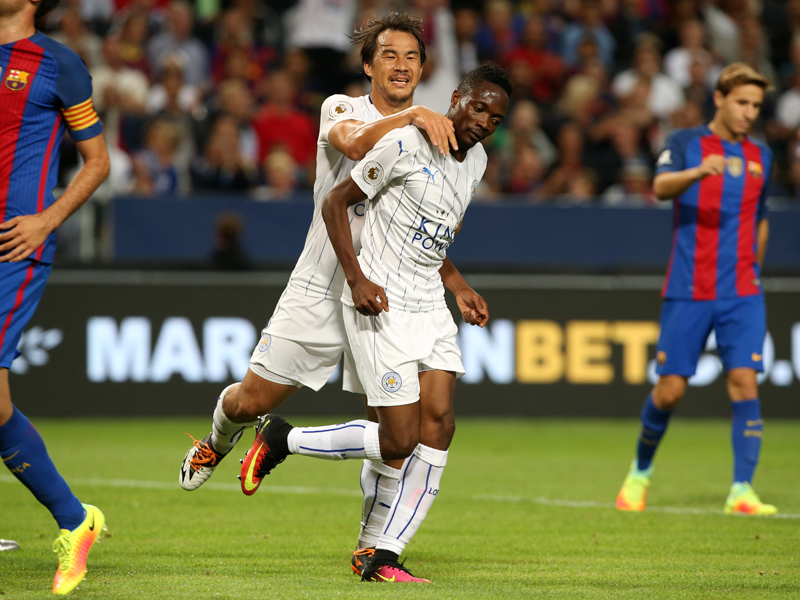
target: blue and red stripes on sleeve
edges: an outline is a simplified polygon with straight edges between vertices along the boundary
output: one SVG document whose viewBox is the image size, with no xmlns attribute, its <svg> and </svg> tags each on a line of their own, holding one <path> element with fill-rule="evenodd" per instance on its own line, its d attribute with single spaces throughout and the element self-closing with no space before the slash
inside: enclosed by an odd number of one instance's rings
<svg viewBox="0 0 800 600">
<path fill-rule="evenodd" d="M 662 292 L 663 297 L 705 300 L 761 294 L 760 276 L 756 258 L 758 221 L 766 217 L 767 182 L 772 166 L 772 157 L 767 147 L 748 138 L 739 143 L 726 142 L 704 127 L 676 131 L 670 137 L 658 165 L 658 173 L 679 171 L 700 165 L 705 157 L 715 154 L 724 155 L 728 162 L 724 175 L 707 177 L 693 185 L 674 201 L 674 225 L 673 248 Z"/>
<path fill-rule="evenodd" d="M 0 46 L 0 223 L 16 217 L 42 212 L 55 201 L 53 191 L 57 183 L 60 143 L 67 128 L 75 141 L 84 141 L 102 133 L 102 126 L 91 104 L 91 78 L 80 58 L 68 48 L 38 32 L 32 37 Z M 55 233 L 52 233 L 33 256 L 42 262 L 52 262 L 55 250 Z"/>
</svg>

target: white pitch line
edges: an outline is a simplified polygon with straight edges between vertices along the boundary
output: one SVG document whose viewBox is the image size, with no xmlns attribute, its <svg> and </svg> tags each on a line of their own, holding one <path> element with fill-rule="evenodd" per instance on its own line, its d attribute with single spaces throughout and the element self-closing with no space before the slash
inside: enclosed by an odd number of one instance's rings
<svg viewBox="0 0 800 600">
<path fill-rule="evenodd" d="M 584 508 L 615 509 L 614 503 L 607 502 L 564 500 L 535 497 L 488 495 L 476 495 L 469 497 L 471 501 L 517 504 L 525 503 L 538 505 L 571 508 Z M 175 490 L 181 489 L 177 482 L 153 481 L 130 479 L 70 478 L 70 484 L 96 487 Z M 354 489 L 291 486 L 262 486 L 258 491 L 277 494 L 316 495 L 328 495 L 352 497 L 361 497 L 363 493 Z M 683 507 L 667 507 L 651 506 L 647 508 L 647 513 L 657 513 L 706 516 L 713 515 L 724 515 L 724 511 Z M 203 487 L 210 490 L 239 492 L 242 488 L 239 484 L 215 482 L 207 482 Z M 800 519 L 800 514 L 780 513 L 769 517 L 775 519 Z M 0 483 L 9 483 L 18 481 L 13 476 L 2 474 L 0 478 Z"/>
</svg>

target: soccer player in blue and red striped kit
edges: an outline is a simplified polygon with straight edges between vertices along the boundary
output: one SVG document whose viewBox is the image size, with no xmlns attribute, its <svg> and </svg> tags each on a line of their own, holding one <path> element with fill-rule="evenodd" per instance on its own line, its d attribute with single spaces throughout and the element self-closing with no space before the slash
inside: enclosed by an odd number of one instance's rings
<svg viewBox="0 0 800 600">
<path fill-rule="evenodd" d="M 757 387 L 757 373 L 763 371 L 762 352 L 766 329 L 766 311 L 759 272 L 769 233 L 765 201 L 773 161 L 770 148 L 746 135 L 759 115 L 769 82 L 759 73 L 744 63 L 734 63 L 722 70 L 714 95 L 716 113 L 709 125 L 672 132 L 658 161 L 654 189 L 659 200 L 674 199 L 674 227 L 673 248 L 662 293 L 661 331 L 656 357 L 659 379 L 643 406 L 637 454 L 616 501 L 618 510 L 644 511 L 655 451 L 666 430 L 672 412 L 682 398 L 712 329 L 715 333 L 719 354 L 727 374 L 727 385 L 732 408 L 733 483 L 725 505 L 725 513 L 766 515 L 777 513 L 775 506 L 764 504 L 750 486 L 760 453 L 763 426 Z"/>
<path fill-rule="evenodd" d="M 50 510 L 61 532 L 53 546 L 59 561 L 52 592 L 65 595 L 79 584 L 86 572 L 86 555 L 105 524 L 103 514 L 95 507 L 80 503 L 56 469 L 39 434 L 11 400 L 8 374 L 23 330 L 37 306 L 52 267 L 58 226 L 85 202 L 109 174 L 109 159 L 99 119 L 93 108 L 91 78 L 79 55 L 36 30 L 33 21 L 53 8 L 59 0 L 0 0 L 0 456 L 4 465 Z M 59 146 L 67 129 L 85 163 L 57 201 L 52 194 L 58 178 Z"/>
</svg>

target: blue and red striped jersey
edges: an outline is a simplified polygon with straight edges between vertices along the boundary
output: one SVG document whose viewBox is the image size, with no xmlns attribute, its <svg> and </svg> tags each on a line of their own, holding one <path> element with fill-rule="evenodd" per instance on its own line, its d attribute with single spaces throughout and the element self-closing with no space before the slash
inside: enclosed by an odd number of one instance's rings
<svg viewBox="0 0 800 600">
<path fill-rule="evenodd" d="M 60 144 L 65 130 L 69 129 L 71 137 L 77 142 L 90 139 L 102 133 L 102 125 L 92 105 L 92 90 L 90 74 L 80 57 L 67 47 L 54 41 L 38 31 L 32 37 L 0 46 L 0 223 L 18 216 L 40 213 L 54 202 L 53 190 L 57 182 Z M 56 239 L 55 231 L 31 257 L 48 264 L 53 260 Z"/>
<path fill-rule="evenodd" d="M 757 223 L 767 217 L 766 200 L 773 161 L 771 150 L 765 145 L 748 137 L 737 143 L 724 141 L 705 125 L 697 128 L 676 130 L 668 137 L 665 148 L 658 160 L 656 174 L 680 171 L 699 166 L 705 157 L 715 154 L 724 155 L 728 162 L 724 175 L 708 176 L 695 183 L 673 201 L 674 223 L 672 252 L 662 292 L 662 297 L 701 300 L 748 296 L 762 293 L 757 256 Z"/>
</svg>

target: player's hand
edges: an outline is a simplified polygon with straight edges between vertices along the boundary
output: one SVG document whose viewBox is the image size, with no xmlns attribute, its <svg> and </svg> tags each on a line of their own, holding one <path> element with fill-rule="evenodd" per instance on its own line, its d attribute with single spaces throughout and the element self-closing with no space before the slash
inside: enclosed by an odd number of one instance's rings
<svg viewBox="0 0 800 600">
<path fill-rule="evenodd" d="M 377 316 L 383 311 L 389 312 L 388 300 L 386 296 L 385 291 L 382 287 L 370 281 L 365 277 L 363 277 L 350 287 L 355 308 L 360 313 L 367 316 Z"/>
<path fill-rule="evenodd" d="M 482 297 L 470 287 L 465 287 L 455 295 L 457 303 L 462 315 L 463 320 L 470 325 L 477 325 L 481 328 L 485 326 L 489 319 L 488 305 Z"/>
<path fill-rule="evenodd" d="M 449 155 L 451 146 L 453 150 L 458 150 L 458 146 L 455 135 L 453 123 L 450 119 L 439 113 L 422 106 L 414 106 L 410 109 L 412 118 L 412 124 L 421 129 L 425 130 L 433 145 L 437 147 L 440 153 L 444 155 Z"/>
<path fill-rule="evenodd" d="M 709 175 L 723 175 L 727 164 L 727 159 L 721 155 L 710 155 L 704 158 L 698 169 L 701 179 Z"/>
<path fill-rule="evenodd" d="M 35 214 L 15 217 L 8 221 L 0 224 L 0 262 L 16 262 L 26 259 L 42 245 L 54 228 L 42 214 Z"/>
</svg>

